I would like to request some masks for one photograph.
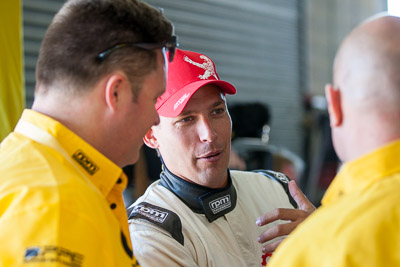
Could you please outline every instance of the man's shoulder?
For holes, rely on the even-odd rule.
[[[285,174],[269,170],[240,171],[234,170],[229,172],[233,182],[237,184],[251,186],[274,187],[286,187],[291,180]]]
[[[36,175],[36,173],[48,173],[45,177],[49,177],[49,173],[64,173],[65,160],[63,158],[60,154],[47,146],[34,141],[18,133],[12,133],[1,143],[0,154],[0,173],[2,173],[1,177],[12,176],[18,177],[31,176],[36,176],[36,180],[45,176],[41,175]]]
[[[231,170],[230,172],[232,177],[243,179],[247,178],[248,179],[259,179],[264,180],[265,177],[270,179],[268,180],[270,180],[285,184],[289,183],[290,179],[288,176],[283,173],[265,169],[258,169],[260,170],[246,171]]]
[[[128,216],[129,217],[135,208],[142,205],[143,202],[147,204],[144,206],[154,207],[167,210],[172,212],[178,215],[183,213],[182,208],[186,206],[175,194],[163,186],[159,184],[160,180],[157,180],[148,187],[143,195],[139,197],[136,201],[127,208]],[[133,217],[129,220],[137,218]]]
[[[142,197],[137,201],[130,206],[127,210],[128,216],[128,220],[131,225],[138,223],[141,224],[143,221],[148,226],[152,228],[162,229],[168,233],[178,242],[183,245],[184,243],[184,239],[182,229],[182,223],[179,215],[173,210],[172,205],[165,203],[162,206],[159,201],[157,201],[152,203],[142,200],[146,200],[146,197]]]
[[[290,179],[289,177],[282,173],[269,170],[259,169],[261,170],[247,171],[231,171],[231,175],[232,179],[236,186],[241,189],[246,188],[257,190],[262,190],[264,194],[268,195],[269,193],[284,196],[284,198],[288,198],[292,206],[297,207],[296,202],[290,194],[288,186]]]
[[[144,194],[137,199],[128,209],[133,207],[141,202],[145,202],[149,203],[153,205],[160,206],[169,209],[175,209],[172,207],[176,207],[176,201],[180,199],[173,193],[160,184],[160,180],[157,180],[148,186]]]
[[[43,151],[33,148],[29,151],[30,155],[24,155],[23,152],[29,150],[22,150],[19,156],[13,156],[5,160],[1,161],[2,165],[0,168],[0,183],[3,185],[1,189],[3,192],[9,190],[17,190],[21,187],[28,189],[31,191],[35,190],[40,191],[52,190],[52,196],[64,192],[59,188],[64,188],[68,189],[72,186],[79,190],[83,187],[90,189],[91,187],[87,184],[70,164],[65,164],[64,160],[60,156],[52,154],[50,151]]]
[[[6,160],[1,161],[2,165],[0,168],[0,193],[3,197],[0,201],[3,209],[8,209],[8,213],[17,214],[27,212],[34,213],[46,207],[46,210],[66,210],[86,213],[93,210],[81,203],[96,203],[100,198],[98,192],[87,180],[82,178],[70,164],[65,162],[60,156],[45,148],[42,149],[42,145],[28,141],[26,141],[32,144],[24,145],[22,150]],[[25,152],[29,153],[29,155],[23,153]],[[99,202],[103,203],[103,199]]]

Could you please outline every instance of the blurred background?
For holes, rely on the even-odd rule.
[[[238,94],[228,97],[233,123],[233,146],[240,163],[231,168],[244,169],[269,168],[284,172],[297,181],[309,198],[318,206],[321,197],[340,166],[331,144],[329,124],[324,95],[324,85],[332,80],[331,76],[333,59],[338,46],[346,34],[357,24],[372,14],[389,10],[395,14],[399,0],[332,0],[145,0],[151,5],[162,8],[166,16],[174,23],[176,33],[179,37],[180,48],[204,53],[214,60],[221,79],[227,80],[236,86]],[[1,18],[0,55],[2,62],[0,67],[1,129],[0,141],[13,128],[24,107],[30,108],[32,104],[35,82],[35,66],[42,37],[54,14],[64,4],[63,0],[15,0],[1,3]],[[140,162],[125,172],[136,179],[131,183],[140,189],[134,193],[133,199],[142,192],[150,181],[157,179],[157,170],[153,165],[155,154],[144,149],[141,157],[148,162]],[[145,175],[146,181],[138,181],[137,177]],[[240,129],[252,129],[246,133]],[[23,63],[15,65],[16,59]]]

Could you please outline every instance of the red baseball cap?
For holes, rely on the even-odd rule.
[[[219,80],[214,63],[209,57],[199,53],[177,49],[172,63],[168,62],[168,73],[165,93],[158,98],[155,106],[160,116],[167,117],[176,117],[181,113],[191,97],[196,91],[205,85],[210,84],[215,84],[220,88],[224,94],[235,94],[236,90],[234,86],[228,82]]]

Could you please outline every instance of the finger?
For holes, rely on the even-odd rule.
[[[260,243],[264,243],[269,241],[275,238],[285,236],[289,234],[296,228],[297,224],[298,223],[287,223],[285,224],[279,224],[272,227],[265,231],[258,237],[257,241]]]
[[[293,179],[289,183],[289,190],[291,195],[298,205],[298,208],[305,211],[310,212],[314,211],[315,209],[314,205],[310,202],[307,198],[298,187]]]
[[[292,221],[297,220],[300,218],[304,218],[308,216],[308,214],[306,211],[294,209],[287,209],[279,208],[271,211],[258,218],[256,221],[256,225],[261,226],[265,225],[272,222],[279,220],[288,220]]]
[[[280,240],[270,243],[262,247],[262,252],[265,253],[271,253],[275,251],[276,249],[281,243],[284,239],[280,239]]]

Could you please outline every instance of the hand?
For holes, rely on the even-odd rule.
[[[301,191],[297,186],[294,180],[289,182],[289,190],[291,195],[294,199],[298,205],[298,209],[290,209],[280,208],[273,210],[258,218],[256,222],[257,226],[262,226],[277,220],[289,220],[289,223],[280,224],[276,225],[262,233],[258,238],[258,243],[264,243],[278,237],[284,236],[289,234],[304,220],[316,209],[314,206]],[[262,249],[263,253],[273,252],[282,241],[283,239],[279,240],[266,245]]]

